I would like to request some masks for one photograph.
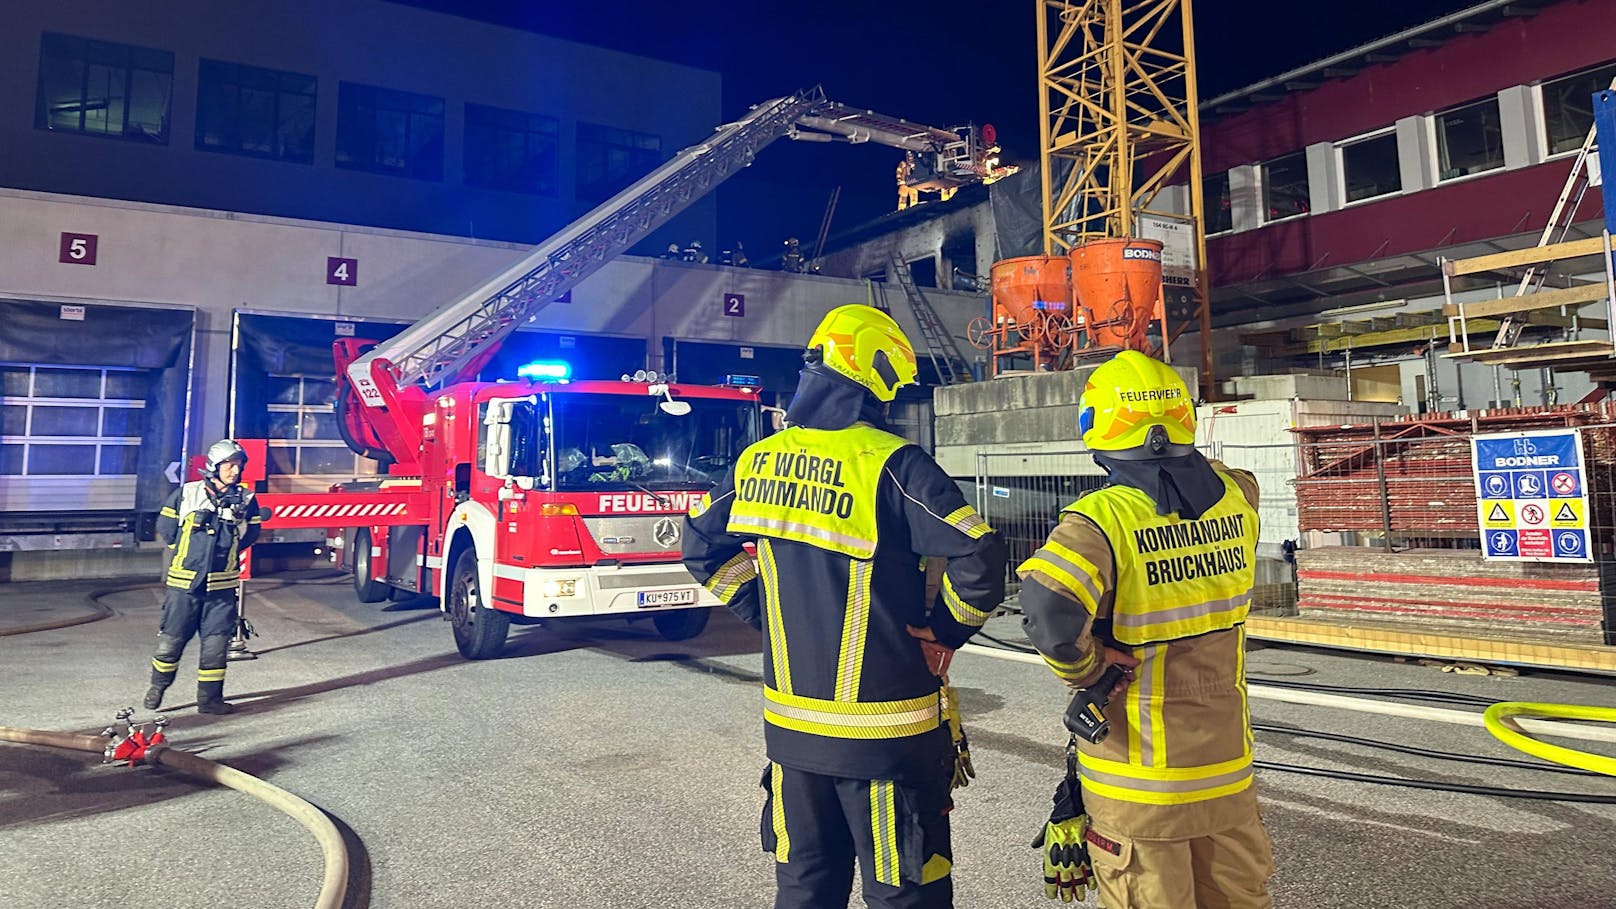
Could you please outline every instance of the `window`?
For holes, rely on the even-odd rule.
[[[1203,178],[1203,216],[1205,223],[1205,233],[1209,235],[1231,230],[1233,226],[1229,175],[1226,171]]]
[[[302,163],[312,163],[317,79],[310,76],[205,59],[200,63],[196,140],[196,148]]]
[[[1616,75],[1616,63],[1598,69],[1568,76],[1543,84],[1541,89],[1549,154],[1580,150],[1593,122],[1591,97],[1596,93],[1609,88]]]
[[[432,180],[442,180],[444,144],[444,100],[440,98],[342,81],[339,85],[339,114],[336,161],[339,167]]]
[[[659,136],[579,122],[577,146],[577,195],[580,201],[595,202],[605,200],[653,170],[662,163],[661,140]]]
[[[134,476],[138,469],[138,457],[145,420],[147,377],[142,371],[0,364],[0,476]]]
[[[1260,167],[1263,199],[1263,222],[1270,222],[1308,213],[1310,209],[1310,194],[1305,153],[1298,152],[1264,164]]]
[[[1435,121],[1440,181],[1502,168],[1504,164],[1502,134],[1497,98],[1489,99],[1436,115]]]
[[[375,475],[378,469],[375,461],[361,457],[348,448],[338,431],[334,406],[336,386],[332,379],[291,376],[270,376],[268,380],[267,476],[272,477],[297,476],[355,477]]]
[[[169,52],[45,32],[42,40],[35,125],[40,129],[117,137],[160,144],[168,143],[174,55]]]
[[[466,103],[465,159],[465,181],[468,185],[546,195],[556,195],[557,189],[558,120],[550,117]]]
[[[1396,131],[1345,144],[1340,147],[1346,202],[1350,203],[1402,191]]]

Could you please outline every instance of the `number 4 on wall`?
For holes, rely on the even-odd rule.
[[[350,258],[328,257],[327,261],[326,284],[333,285],[357,286],[357,258]]]

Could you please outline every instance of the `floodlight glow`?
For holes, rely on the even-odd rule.
[[[562,361],[535,361],[524,365],[517,368],[517,377],[545,379],[566,379],[570,377],[571,368],[569,363]]]

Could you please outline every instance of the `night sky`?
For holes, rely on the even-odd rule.
[[[721,72],[725,116],[731,120],[758,102],[821,83],[830,99],[935,126],[992,122],[1008,162],[1037,159],[1037,104],[1035,6],[1031,0],[918,0],[901,4],[882,0],[807,0],[795,6],[769,2],[569,2],[506,0],[395,0],[432,9]],[[1471,5],[1471,0],[1199,0],[1194,5],[1201,96],[1204,100]],[[831,233],[846,229],[895,208],[895,152],[882,146],[808,145],[780,141],[759,155],[758,162],[719,189],[720,238],[698,238],[724,246],[740,238],[755,261],[777,254],[781,239],[793,232],[811,244],[833,188],[843,186]]]

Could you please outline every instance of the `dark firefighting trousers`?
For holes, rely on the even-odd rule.
[[[948,777],[937,773],[920,782],[844,779],[770,764],[761,781],[768,794],[761,819],[762,847],[776,857],[777,894],[774,909],[837,909],[848,905],[855,861],[862,872],[864,901],[874,909],[947,909],[952,906],[951,848],[948,812],[952,807]]]
[[[229,643],[234,633],[237,616],[237,590],[233,588],[219,591],[194,593],[171,587],[166,589],[157,646],[154,654],[151,686],[164,691],[173,683],[184,648],[193,636],[200,636],[200,653],[198,661],[198,701],[216,701],[222,698]]]

